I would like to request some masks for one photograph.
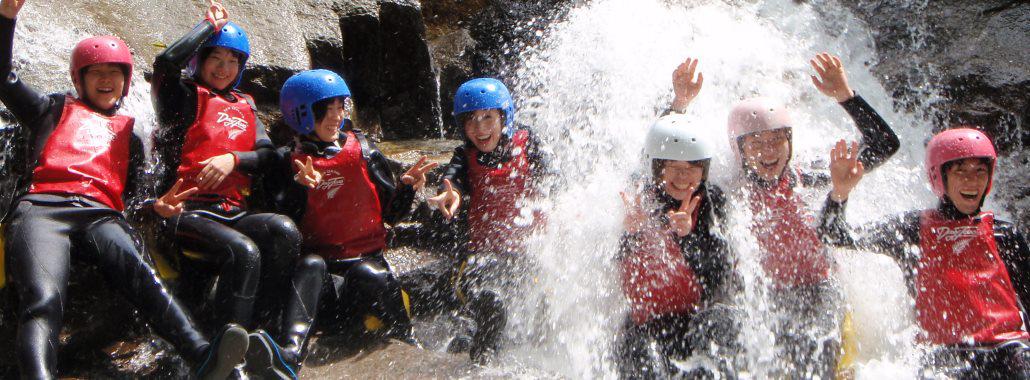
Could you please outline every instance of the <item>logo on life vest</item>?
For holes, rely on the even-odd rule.
[[[338,172],[334,170],[327,170],[323,175],[323,179],[316,188],[321,191],[326,191],[327,198],[332,199],[334,198],[345,182],[345,178]]]
[[[76,132],[75,138],[72,143],[75,148],[82,152],[90,153],[95,156],[104,152],[108,149],[115,136],[115,132],[111,131],[110,120],[90,113],[82,122],[81,126]]]
[[[947,226],[937,228],[937,242],[951,243],[953,253],[958,254],[965,250],[978,235],[978,230],[977,226],[946,227]]]
[[[230,107],[225,110],[218,112],[218,117],[216,122],[222,125],[229,130],[228,135],[228,139],[234,139],[246,131],[250,124],[243,117],[242,113],[235,107]]]

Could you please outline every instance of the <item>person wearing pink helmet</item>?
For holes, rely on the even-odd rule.
[[[926,148],[926,169],[931,188],[939,200],[936,208],[910,211],[883,222],[860,228],[853,233],[845,219],[845,210],[849,194],[861,179],[865,168],[854,152],[840,144],[831,151],[832,191],[823,210],[820,232],[830,244],[887,254],[901,265],[915,303],[916,319],[922,330],[918,340],[935,348],[924,359],[925,365],[950,372],[956,378],[1030,378],[1030,335],[1027,331],[1024,306],[1030,304],[1030,249],[1025,238],[1013,224],[995,218],[992,212],[982,210],[982,205],[992,186],[997,157],[993,144],[985,134],[973,128],[957,128],[943,131],[932,138]]]
[[[775,99],[760,97],[743,100],[733,107],[728,118],[729,143],[734,157],[732,169],[741,174],[736,179],[741,184],[735,198],[746,204],[754,216],[749,226],[756,239],[762,268],[770,283],[773,310],[779,317],[775,326],[778,350],[782,351],[786,371],[827,378],[833,374],[839,350],[839,342],[833,339],[825,340],[820,337],[833,336],[840,316],[840,290],[832,278],[833,263],[828,251],[820,241],[814,222],[815,216],[796,192],[797,188],[824,187],[830,184],[830,177],[824,173],[803,172],[792,164],[792,139],[794,123],[787,108]],[[896,135],[878,113],[850,87],[840,59],[824,52],[809,62],[818,74],[811,76],[813,83],[821,93],[836,100],[854,120],[862,137],[862,148],[857,158],[872,170],[896,152],[900,144]],[[700,90],[703,81],[700,73],[694,81],[697,60],[688,59],[675,70],[673,75],[674,99],[671,106],[671,112],[683,112]]]
[[[159,335],[168,340],[196,370],[199,377],[207,379],[226,378],[241,360],[247,348],[247,331],[229,324],[210,342],[197,329],[184,308],[172,297],[145,257],[139,237],[126,220],[123,212],[140,206],[126,203],[141,199],[140,184],[145,162],[142,142],[133,132],[134,118],[117,113],[130,87],[133,61],[129,47],[115,36],[90,37],[79,42],[72,51],[70,74],[77,94],[41,95],[21,81],[11,66],[16,19],[24,0],[3,0],[0,6],[0,73],[5,79],[0,85],[0,99],[10,110],[28,138],[29,157],[13,170],[21,175],[12,210],[5,218],[4,250],[7,272],[18,295],[18,329],[16,342],[3,342],[17,351],[21,378],[57,378],[57,353],[69,278],[73,270],[72,263],[96,266],[112,287],[127,298]]]

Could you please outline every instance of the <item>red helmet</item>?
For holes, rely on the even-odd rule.
[[[984,196],[989,193],[993,182],[993,173],[997,157],[993,143],[985,134],[978,130],[970,128],[957,128],[943,131],[932,137],[926,148],[926,160],[925,164],[928,176],[933,192],[939,197],[943,197],[945,193],[945,188],[943,179],[942,166],[948,162],[970,158],[986,158],[990,160],[992,177],[989,181]]]
[[[125,42],[114,36],[99,36],[85,39],[79,42],[73,50],[70,65],[71,76],[77,91],[82,95],[80,88],[81,82],[80,73],[82,69],[90,65],[106,63],[120,64],[126,67],[125,83],[122,96],[127,96],[131,82],[131,76],[133,64],[132,54]]]

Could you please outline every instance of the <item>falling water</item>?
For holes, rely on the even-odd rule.
[[[573,378],[612,377],[615,369],[609,353],[628,310],[620,290],[614,262],[624,209],[617,193],[626,189],[630,175],[641,168],[642,139],[649,124],[666,108],[671,98],[671,72],[685,57],[700,57],[705,86],[688,111],[695,127],[718,145],[711,173],[712,181],[729,190],[731,185],[730,153],[725,130],[728,111],[740,99],[762,95],[780,99],[791,108],[795,122],[793,163],[811,171],[825,170],[828,152],[836,139],[858,140],[857,130],[845,111],[811,85],[809,59],[824,50],[841,56],[853,88],[881,113],[899,135],[903,147],[890,161],[866,177],[849,202],[848,220],[858,225],[911,209],[933,205],[933,198],[921,174],[922,144],[932,130],[920,115],[893,111],[891,98],[870,68],[878,58],[868,29],[835,1],[800,4],[793,1],[710,1],[608,0],[588,2],[572,10],[567,19],[543,31],[542,44],[523,50],[521,65],[515,72],[516,94],[521,98],[519,119],[532,127],[554,154],[560,188],[541,207],[550,210],[546,229],[529,246],[542,267],[535,290],[547,298],[547,323],[551,334],[535,349],[527,352],[524,360]],[[888,258],[867,253],[838,250],[834,254],[841,268],[839,275],[860,341],[856,369],[858,378],[911,377],[917,371],[917,348],[911,342],[916,330],[900,269]],[[736,250],[746,289],[739,301],[748,313],[741,339],[747,348],[748,377],[766,378],[776,359],[765,311],[769,308],[752,238],[744,222],[735,224],[728,233]],[[812,210],[820,210],[828,188],[803,193]]]

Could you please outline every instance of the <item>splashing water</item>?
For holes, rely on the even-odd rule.
[[[849,220],[857,225],[934,203],[922,173],[923,142],[932,132],[920,115],[893,112],[892,100],[870,68],[877,55],[867,28],[834,1],[800,4],[787,0],[759,2],[711,1],[608,0],[585,3],[570,11],[568,19],[552,26],[539,45],[526,49],[515,75],[515,95],[521,97],[519,121],[531,126],[553,153],[562,188],[546,201],[549,214],[546,230],[530,242],[530,251],[542,265],[535,291],[547,298],[547,323],[553,333],[529,357],[544,368],[574,378],[613,377],[612,345],[627,311],[614,269],[623,209],[618,193],[626,188],[629,175],[642,167],[641,150],[646,128],[670,102],[672,70],[687,57],[699,57],[706,84],[688,111],[695,127],[718,145],[710,179],[728,190],[732,181],[731,156],[725,130],[728,110],[741,99],[759,95],[781,99],[792,111],[795,122],[793,163],[807,170],[825,169],[829,149],[837,139],[858,140],[857,129],[842,108],[811,85],[809,59],[824,50],[841,56],[853,88],[880,112],[899,135],[903,148],[887,163],[866,177],[849,202]],[[838,275],[858,333],[857,378],[913,377],[918,363],[911,298],[907,295],[900,270],[890,259],[873,254],[840,250],[834,253],[841,269]],[[769,307],[753,238],[744,223],[730,227],[746,289],[740,302],[748,312],[741,338],[746,347],[749,371],[742,376],[766,377],[776,360],[766,314]],[[828,188],[802,194],[811,208],[819,211]]]

